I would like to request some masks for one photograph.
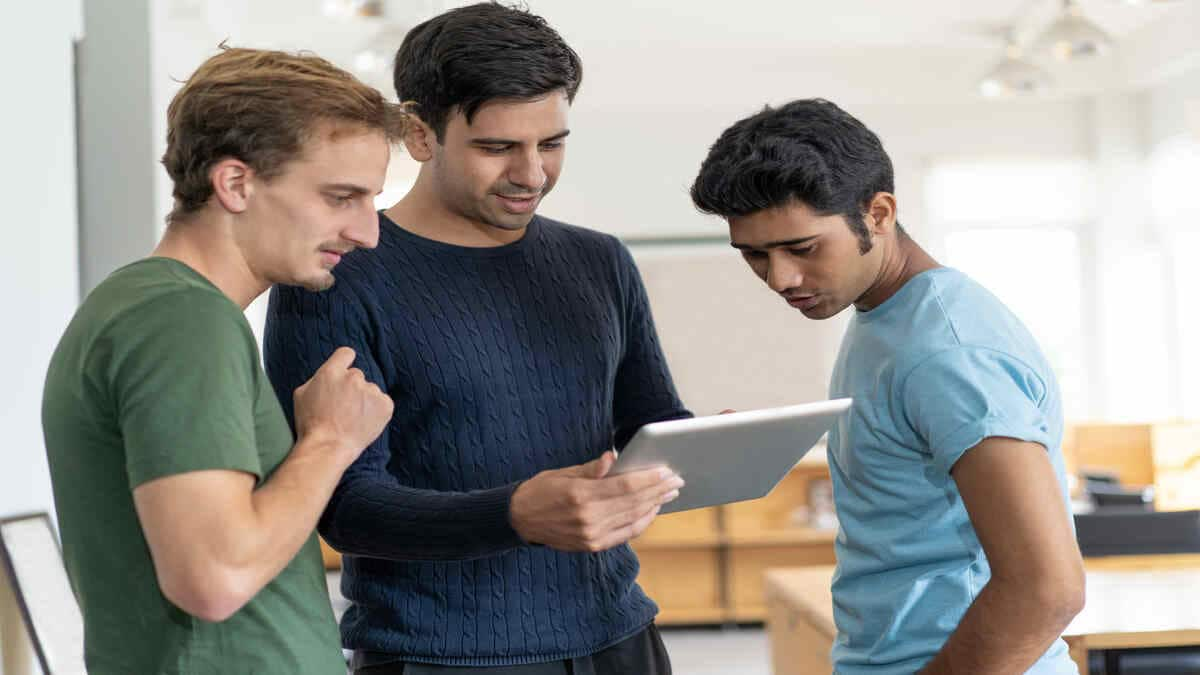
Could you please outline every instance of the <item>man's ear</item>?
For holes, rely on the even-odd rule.
[[[895,196],[891,193],[885,192],[878,192],[871,199],[867,206],[866,213],[866,225],[872,236],[878,236],[888,234],[895,230],[897,207]]]
[[[233,158],[225,158],[216,163],[210,170],[209,178],[213,187],[215,197],[219,203],[225,210],[235,214],[244,212],[248,206],[248,199],[252,191],[251,180],[253,176],[253,170],[246,164],[240,160]]]
[[[429,161],[434,156],[434,146],[437,142],[436,134],[425,122],[416,116],[411,116],[403,138],[404,144],[409,155],[415,160],[421,162]]]

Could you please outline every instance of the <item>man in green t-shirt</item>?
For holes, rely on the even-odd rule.
[[[376,246],[379,228],[372,202],[383,183],[391,142],[402,132],[404,114],[375,91],[318,57],[256,50],[226,49],[203,64],[176,95],[168,111],[168,146],[163,161],[174,184],[175,205],[165,234],[152,256],[119,269],[89,294],[68,327],[51,361],[43,401],[43,423],[65,560],[85,621],[85,659],[91,674],[345,673],[313,527],[342,472],[381,431],[392,413],[392,400],[353,368],[354,351],[342,347],[295,394],[297,440],[291,432],[265,373],[243,308],[275,282],[321,290],[333,284],[333,266],[352,249]]]

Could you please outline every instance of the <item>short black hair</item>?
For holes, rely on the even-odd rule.
[[[871,249],[871,240],[862,215],[876,192],[894,192],[893,166],[877,135],[834,103],[821,99],[801,99],[776,108],[769,107],[730,126],[713,144],[691,189],[691,197],[698,210],[730,219],[799,201],[823,215],[839,214],[845,216],[864,253]]]
[[[523,9],[489,1],[447,11],[414,27],[405,37],[395,56],[393,81],[399,100],[410,105],[410,111],[432,128],[440,142],[452,112],[456,108],[463,113],[469,123],[482,105],[491,100],[526,100],[539,98],[557,90],[565,90],[569,102],[573,101],[582,80],[582,64],[578,55],[544,19]]]

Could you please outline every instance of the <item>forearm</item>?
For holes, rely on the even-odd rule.
[[[243,511],[244,526],[228,528],[220,544],[223,550],[215,556],[232,578],[235,586],[244,590],[251,597],[278,575],[311,537],[317,526],[317,522],[346,466],[347,457],[331,442],[301,439],[294,447],[290,455],[265,482],[250,494],[249,508]]]
[[[223,621],[243,606],[282,570],[310,537],[322,509],[349,459],[328,444],[300,442],[267,481],[255,490],[255,477],[242,471],[210,470],[187,472],[151,480],[134,488],[134,502],[154,563],[159,586],[165,597],[188,613],[208,621]]]
[[[509,507],[512,495],[518,484],[468,492],[446,492],[416,489],[390,482],[360,478],[344,481],[333,497],[320,523],[321,534],[336,550],[347,554],[399,560],[470,560],[494,555],[524,545],[509,521]]]
[[[1007,582],[993,578],[980,593],[942,649],[922,671],[922,675],[985,675],[1024,672],[1031,667],[1060,635],[1078,610],[1067,588],[1050,584],[1018,579]]]

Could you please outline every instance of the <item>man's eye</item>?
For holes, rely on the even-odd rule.
[[[480,146],[483,151],[488,154],[498,155],[503,154],[509,149],[505,146]]]
[[[563,144],[561,141],[557,141],[553,142],[548,142],[541,145],[541,150],[555,150],[561,148]]]
[[[766,253],[761,251],[754,251],[746,250],[742,252],[744,257],[748,259],[761,259],[766,258]]]
[[[810,246],[806,247],[793,248],[789,249],[790,253],[797,256],[803,256],[808,254],[812,252],[815,248],[815,246]]]

